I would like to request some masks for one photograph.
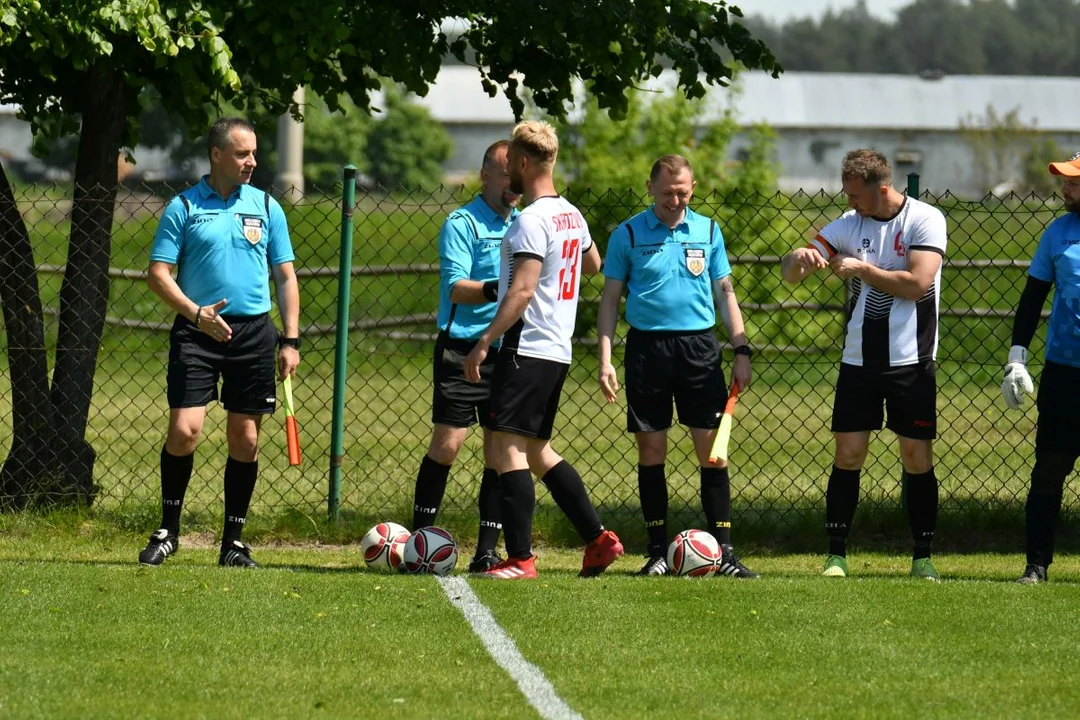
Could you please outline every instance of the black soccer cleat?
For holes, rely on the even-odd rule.
[[[259,567],[258,563],[251,558],[250,552],[250,548],[240,541],[234,540],[222,545],[221,552],[219,558],[219,566],[250,568],[255,568]]]
[[[741,563],[740,559],[734,554],[732,545],[725,544],[721,546],[722,555],[720,563],[717,568],[716,574],[741,579],[757,579],[761,577],[760,574],[751,570]]]
[[[493,550],[488,550],[481,553],[477,553],[469,564],[468,571],[471,574],[477,574],[487,572],[504,560]]]
[[[1024,574],[1016,581],[1020,584],[1035,584],[1047,582],[1047,569],[1043,566],[1032,564],[1028,564],[1025,568]]]
[[[644,565],[638,572],[637,575],[642,576],[660,576],[668,574],[669,570],[665,557],[660,556],[650,557]]]
[[[150,536],[148,545],[139,553],[139,563],[148,566],[157,566],[162,564],[168,556],[176,552],[179,546],[178,537],[169,533],[168,529],[160,528]]]

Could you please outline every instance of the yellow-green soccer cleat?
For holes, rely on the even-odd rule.
[[[938,574],[930,558],[921,558],[913,560],[910,576],[925,579],[934,582],[938,582],[939,578]]]
[[[822,575],[826,577],[836,577],[843,578],[847,576],[847,569],[846,558],[843,556],[829,554],[827,557]]]

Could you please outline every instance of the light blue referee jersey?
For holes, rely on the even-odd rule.
[[[177,284],[187,297],[200,306],[212,305],[224,298],[228,301],[221,314],[245,316],[257,315],[271,311],[268,267],[293,261],[294,257],[285,216],[280,204],[266,193],[249,185],[240,185],[225,199],[208,186],[205,175],[198,184],[181,193],[167,205],[155,236],[149,259],[178,266]]]
[[[714,221],[687,208],[683,221],[673,230],[662,224],[651,207],[620,224],[610,236],[603,270],[605,277],[624,282],[627,288],[626,320],[633,328],[646,331],[699,331],[713,328],[716,320],[711,283],[731,274],[722,233]]]
[[[1046,348],[1046,360],[1073,367],[1080,367],[1080,217],[1073,212],[1055,219],[1043,233],[1029,269],[1030,277],[1054,284],[1054,295],[1049,321]]]
[[[452,289],[457,282],[464,279],[479,281],[498,280],[501,241],[519,211],[512,210],[509,219],[505,220],[484,201],[482,197],[478,196],[469,203],[449,215],[441,229],[438,243],[440,270],[440,298],[436,323],[440,330],[448,331],[450,338],[476,340],[490,324],[497,310],[497,303],[471,304],[451,303],[450,296]]]

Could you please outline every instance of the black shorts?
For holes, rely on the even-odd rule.
[[[901,437],[916,439],[932,439],[936,437],[936,365],[933,361],[892,368],[868,368],[841,363],[834,402],[832,432],[855,432],[880,430],[887,410],[887,427]]]
[[[491,348],[480,369],[481,380],[477,385],[467,381],[464,374],[464,359],[475,346],[475,341],[450,338],[446,332],[440,332],[435,347],[433,375],[434,380],[432,422],[455,427],[467,428],[478,422],[484,427],[489,427],[490,420],[489,405],[491,382],[498,353],[497,348]]]
[[[643,331],[631,328],[627,336],[625,356],[625,385],[628,409],[627,428],[629,432],[663,431],[671,427],[673,415],[673,399],[681,424],[690,428],[716,429],[719,425],[728,393],[721,363],[721,348],[713,331],[685,332]]]
[[[495,367],[492,383],[489,427],[494,430],[546,440],[551,438],[563,386],[570,365],[554,361],[517,355],[516,350],[502,349]]]
[[[1037,398],[1038,418],[1036,437],[1036,449],[1042,450],[1080,455],[1080,435],[1073,424],[1076,420],[1078,400],[1080,396],[1080,368],[1068,366],[1046,361],[1040,378]]]
[[[272,414],[276,404],[276,349],[277,331],[268,314],[256,316],[221,316],[232,330],[232,340],[227,343],[217,341],[197,329],[192,322],[178,315],[170,332],[170,347],[167,380],[167,395],[170,409],[202,407],[219,398],[217,383],[220,375],[222,382],[220,398],[227,411],[245,414]]]

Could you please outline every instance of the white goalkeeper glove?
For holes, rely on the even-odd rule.
[[[1010,348],[1007,364],[1005,366],[1005,373],[1001,388],[1006,405],[1011,409],[1019,409],[1023,403],[1023,395],[1032,393],[1034,389],[1033,381],[1026,368],[1026,364],[1028,357],[1028,351],[1024,346],[1015,345]]]

